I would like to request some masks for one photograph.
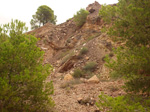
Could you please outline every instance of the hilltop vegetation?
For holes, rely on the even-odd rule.
[[[74,20],[77,26],[79,27],[83,26],[83,25],[86,21],[87,15],[90,13],[88,11],[84,9],[80,9],[76,14],[75,16],[74,14]]]
[[[56,20],[57,22],[56,18],[57,18],[55,14],[54,16],[54,11],[49,7],[45,5],[43,5],[39,7],[38,8],[35,15],[32,15],[33,19],[32,18],[30,22],[31,26],[31,29],[35,29],[40,27],[44,25],[49,22],[50,23],[56,24]]]

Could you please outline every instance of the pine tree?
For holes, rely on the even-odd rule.
[[[125,43],[125,45],[114,50],[115,53],[117,58],[116,60],[109,59],[108,57],[106,58],[107,64],[106,64],[111,70],[111,74],[114,76],[119,77],[123,77],[127,80],[126,83],[127,90],[132,91],[139,93],[141,93],[140,92],[149,94],[150,92],[150,13],[149,9],[150,5],[150,1],[148,0],[119,0],[119,2],[116,6],[104,5],[100,11],[100,15],[110,26],[107,31],[107,32],[114,41],[119,41],[123,43]]]
[[[3,112],[29,112],[42,111],[46,112],[49,108],[49,111],[54,105],[54,103],[50,96],[53,92],[53,87],[52,82],[46,83],[44,82],[52,69],[53,68],[49,65],[43,65],[42,63],[44,51],[43,53],[36,45],[37,40],[34,36],[23,34],[27,29],[25,26],[25,23],[16,20],[14,21],[13,21],[9,24],[3,25],[0,29],[0,111]]]
[[[45,5],[43,5],[39,7],[38,8],[35,15],[32,15],[33,19],[32,18],[30,22],[31,26],[31,29],[35,29],[39,27],[44,25],[49,22],[53,24],[56,24],[57,19],[56,21],[57,16],[55,14],[54,16],[54,11],[49,7]]]

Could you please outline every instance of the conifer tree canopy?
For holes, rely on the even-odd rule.
[[[125,90],[127,90],[127,94],[115,97],[108,96],[103,94],[99,95],[99,101],[96,103],[98,107],[101,111],[118,112],[149,112],[150,110],[150,55],[150,9],[149,11],[150,5],[150,0],[119,0],[119,3],[115,5],[104,5],[100,11],[100,15],[107,24],[107,28],[105,27],[103,31],[106,31],[112,40],[117,41],[123,43],[121,46],[114,49],[115,58],[111,59],[108,55],[105,59],[106,63],[106,66],[110,68],[110,72],[111,76],[118,78],[122,77],[123,78],[125,79]]]
[[[44,83],[52,68],[50,65],[43,65],[43,56],[44,52],[39,49],[36,44],[38,39],[31,35],[22,34],[26,31],[25,23],[24,23],[17,20],[14,21],[13,21],[9,24],[3,25],[0,29],[0,112],[38,112],[36,111],[45,112],[51,109],[54,105],[53,101],[50,96],[53,92],[53,87],[52,82],[46,83]]]
[[[30,22],[31,26],[31,29],[34,29],[40,27],[40,26],[45,24],[49,22],[55,24],[56,24],[56,16],[54,15],[54,11],[49,7],[45,5],[41,5],[43,6],[40,6],[37,10],[35,15],[32,15],[33,19],[32,18]]]
[[[125,44],[125,45],[121,47],[114,50],[117,58],[116,60],[111,60],[113,59],[106,58],[107,64],[106,64],[110,69],[111,67],[111,74],[114,76],[119,77],[123,77],[127,80],[126,84],[127,90],[132,91],[139,93],[141,93],[140,92],[149,94],[150,92],[150,9],[149,11],[150,5],[150,0],[119,0],[119,2],[116,6],[104,5],[100,11],[100,15],[104,20],[105,22],[110,23],[110,27],[106,29],[107,32],[114,41],[119,41]]]

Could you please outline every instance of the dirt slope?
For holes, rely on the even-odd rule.
[[[85,24],[80,28],[76,27],[75,22],[74,24],[73,18],[59,25],[55,25],[48,23],[42,27],[29,32],[29,34],[34,34],[38,38],[40,38],[37,44],[41,49],[45,51],[44,63],[48,63],[52,64],[54,68],[53,72],[47,80],[48,81],[53,80],[55,92],[53,98],[56,104],[55,110],[59,112],[93,112],[97,110],[95,103],[98,99],[98,95],[103,92],[109,95],[114,96],[124,94],[124,91],[120,88],[123,83],[124,82],[120,80],[116,81],[111,80],[108,75],[109,70],[104,66],[105,63],[104,58],[106,54],[113,58],[115,57],[112,52],[112,48],[118,45],[112,42],[110,38],[106,34],[101,32],[101,30],[105,25],[105,24],[98,14],[101,7],[101,5],[97,2],[89,5],[86,9],[90,12],[88,16]],[[75,69],[79,68],[79,69],[83,70],[85,66],[89,62],[93,62],[97,65],[94,71],[84,73],[85,77],[77,79],[71,78],[65,79],[66,75],[69,75],[71,77]],[[94,75],[96,75],[99,79],[99,83],[91,83],[87,81]],[[81,50],[85,47],[88,51],[84,54],[81,55]]]

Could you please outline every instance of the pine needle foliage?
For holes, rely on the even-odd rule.
[[[53,87],[52,82],[46,83],[45,82],[46,79],[52,69],[53,68],[49,65],[43,65],[43,56],[44,52],[39,49],[36,44],[38,39],[31,35],[27,35],[23,33],[28,29],[25,27],[25,23],[21,22],[17,20],[12,21],[12,22],[8,24],[4,25],[0,27],[0,112],[42,112],[40,111],[46,112],[51,110],[51,109],[54,105],[54,103],[52,99],[49,95],[53,94]]]
[[[106,64],[111,70],[111,75],[118,77],[124,77],[126,80],[126,90],[138,93],[144,93],[149,94],[150,92],[150,13],[149,9],[150,5],[150,1],[148,0],[119,0],[119,4],[112,6],[108,5],[104,5],[100,11],[100,15],[103,19],[110,27],[106,30],[108,35],[115,41],[119,41],[123,43],[125,45],[114,50],[115,56],[116,54],[117,59],[113,60],[108,57],[105,59],[107,63]]]
[[[74,20],[76,24],[78,27],[82,27],[86,21],[86,19],[89,13],[87,10],[81,8],[74,16]]]

